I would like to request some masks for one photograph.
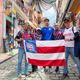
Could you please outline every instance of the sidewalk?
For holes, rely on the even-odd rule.
[[[5,53],[1,53],[0,56],[0,64],[9,59],[16,55],[18,53],[18,49],[15,49],[11,52]]]

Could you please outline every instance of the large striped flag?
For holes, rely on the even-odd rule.
[[[38,40],[34,41],[36,40],[31,41],[29,40],[25,40],[25,44],[26,54],[28,61],[28,63],[35,65],[42,66],[64,66],[65,62],[65,53],[64,40],[52,40],[46,41],[48,40],[40,41]]]

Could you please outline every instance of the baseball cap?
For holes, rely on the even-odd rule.
[[[55,23],[54,26],[59,26],[60,24],[59,23]]]
[[[41,30],[41,28],[36,28],[36,30]]]
[[[49,21],[49,19],[48,18],[44,18],[43,21]]]
[[[64,20],[65,23],[66,21],[69,22],[71,21],[70,17],[65,17]]]

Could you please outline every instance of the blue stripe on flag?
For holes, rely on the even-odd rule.
[[[25,47],[27,48],[25,48],[27,52],[37,53],[36,52],[36,40],[25,40]]]

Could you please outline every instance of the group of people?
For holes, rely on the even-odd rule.
[[[78,17],[77,18],[77,26],[75,27],[74,28],[71,24],[71,19],[69,18],[65,18],[63,23],[65,27],[63,30],[62,26],[61,28],[59,23],[55,23],[54,27],[49,26],[49,19],[47,18],[44,19],[44,27],[40,28],[38,28],[35,30],[30,27],[30,25],[27,27],[24,25],[22,30],[18,32],[17,37],[16,35],[15,39],[18,43],[19,45],[18,60],[18,80],[21,80],[21,76],[22,68],[21,69],[23,55],[24,55],[25,63],[25,73],[24,73],[26,77],[28,74],[28,64],[26,60],[26,54],[24,49],[24,45],[23,42],[24,38],[22,34],[22,33],[26,33],[30,35],[27,36],[27,39],[31,39],[35,38],[37,40],[59,40],[64,39],[65,41],[65,64],[63,72],[63,78],[69,77],[68,72],[69,74],[68,69],[68,59],[70,54],[74,62],[77,66],[77,67],[79,74],[79,79],[80,77],[80,16]],[[38,69],[37,66],[33,65],[32,66],[32,72],[34,72]],[[57,73],[59,70],[59,66],[57,66],[55,70]],[[46,67],[43,66],[45,72],[47,71]],[[51,68],[51,66],[49,66],[49,71]]]

